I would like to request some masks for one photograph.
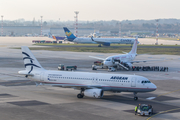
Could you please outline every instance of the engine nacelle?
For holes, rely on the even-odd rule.
[[[103,96],[104,91],[101,89],[88,89],[84,91],[84,95],[88,97],[102,98]]]
[[[110,46],[110,43],[103,43],[103,46]]]

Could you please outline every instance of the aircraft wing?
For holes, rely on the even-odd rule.
[[[162,60],[144,60],[140,61],[132,61],[129,63],[138,63],[143,62],[156,61],[164,61]]]
[[[112,42],[107,42],[95,40],[93,41],[99,44],[110,43]]]
[[[148,62],[145,60],[143,61],[132,61],[129,63],[137,63],[144,62]]]
[[[17,72],[21,75],[32,76],[33,76],[35,75],[27,72],[29,71],[24,70],[22,71]]]
[[[105,61],[104,60],[106,59],[102,58],[101,58],[93,56],[89,56],[89,57],[101,60]]]
[[[53,84],[50,86],[57,87],[70,88],[79,89],[84,88],[89,89],[98,88],[102,88],[102,86],[98,85],[76,85],[62,84]]]
[[[101,40],[94,39],[92,35],[91,39],[92,41],[97,43],[100,44],[107,44],[105,43],[110,44],[112,43],[110,41],[106,41],[106,42],[101,39]]]

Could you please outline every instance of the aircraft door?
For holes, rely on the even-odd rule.
[[[131,80],[131,87],[136,87],[136,78],[134,76]]]
[[[44,81],[44,73],[42,71],[40,79],[42,81]]]

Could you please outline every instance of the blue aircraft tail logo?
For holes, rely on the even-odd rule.
[[[72,41],[76,38],[72,32],[71,33],[67,27],[63,27],[64,30],[68,40],[71,41]]]

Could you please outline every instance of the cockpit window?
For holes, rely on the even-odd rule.
[[[110,59],[106,59],[106,61],[112,61]]]
[[[152,83],[149,81],[143,81],[140,83]]]

